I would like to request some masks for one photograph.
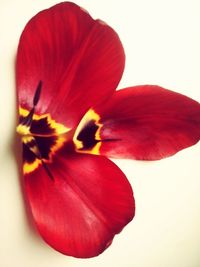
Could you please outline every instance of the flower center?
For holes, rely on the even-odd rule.
[[[39,115],[33,114],[32,119],[30,126],[24,125],[23,122],[28,117],[29,111],[20,107],[19,110],[20,118],[20,122],[17,128],[17,132],[22,136],[23,152],[23,170],[25,174],[33,171],[41,164],[45,162],[51,162],[53,156],[56,152],[58,150],[62,147],[67,140],[67,133],[70,130],[61,124],[57,123],[51,118],[50,114]]]
[[[70,129],[52,119],[50,114],[46,114],[40,115],[35,114],[35,108],[38,102],[40,97],[41,87],[41,81],[36,90],[35,95],[33,99],[33,108],[29,111],[19,106],[19,124],[16,129],[17,133],[21,135],[22,139],[23,149],[23,170],[24,174],[32,172],[42,164],[48,172],[49,176],[51,176],[47,168],[46,163],[51,162],[53,156],[64,144],[67,140],[67,133]]]

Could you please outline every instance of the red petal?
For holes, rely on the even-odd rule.
[[[195,144],[200,140],[200,104],[197,102],[185,96],[157,86],[148,85],[146,86],[138,86],[117,91],[107,104],[96,110],[100,115],[101,119],[100,122],[104,125],[101,129],[101,139],[108,141],[102,142],[100,149],[100,153],[111,157],[125,157],[143,160],[154,160],[163,158],[174,154],[180,150]],[[114,141],[108,142],[109,139]]]
[[[32,100],[39,81],[43,81],[41,97],[35,112],[40,114],[50,112],[53,118],[67,126],[72,128],[81,118],[86,111],[92,106],[109,97],[113,92],[119,83],[124,67],[124,53],[123,48],[118,36],[114,30],[100,20],[93,20],[89,14],[78,6],[69,2],[61,3],[39,13],[29,21],[24,30],[20,39],[18,50],[16,71],[17,77],[17,86],[19,102],[24,108],[30,109],[32,106]]]
[[[51,246],[63,254],[86,258],[95,256],[101,253],[110,245],[115,234],[119,233],[126,224],[131,221],[134,215],[134,201],[131,187],[125,176],[116,165],[104,157],[89,155],[80,155],[67,155],[67,158],[63,156],[56,160],[49,168],[54,177],[54,181],[49,177],[43,168],[40,167],[35,171],[25,176],[25,186],[27,195],[35,222],[40,233],[44,240]]]

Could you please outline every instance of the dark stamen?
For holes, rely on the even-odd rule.
[[[51,180],[54,181],[54,178],[52,174],[47,166],[47,164],[42,160],[41,159],[42,165],[47,173]]]
[[[33,106],[28,115],[22,120],[21,124],[29,127],[30,125],[31,127],[32,120],[35,110],[35,108],[39,101],[41,93],[42,85],[42,81],[39,81],[38,85],[35,92],[33,100]]]
[[[33,105],[34,107],[38,104],[40,97],[42,86],[42,81],[39,81],[38,86],[37,86],[35,94],[33,100]]]
[[[23,125],[30,126],[32,122],[32,118],[34,113],[34,108],[32,108],[28,115],[22,120],[21,124]]]

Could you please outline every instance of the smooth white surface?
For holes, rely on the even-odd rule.
[[[133,186],[137,207],[136,217],[114,241],[110,248],[97,258],[84,260],[63,256],[47,246],[34,231],[28,221],[24,207],[16,157],[20,157],[20,152],[16,153],[14,147],[15,140],[16,110],[14,71],[15,56],[19,37],[26,23],[35,13],[58,2],[56,1],[44,0],[40,1],[24,0],[0,0],[0,120],[1,124],[0,155],[0,267],[7,267],[95,267],[106,267],[110,266],[121,267],[200,267],[200,261],[199,247],[200,243],[200,176],[199,172],[200,152],[200,144],[187,149],[168,159],[156,162],[117,161],[117,163],[126,174]],[[95,1],[89,0],[81,1],[74,1],[81,5],[91,13],[93,17],[100,18],[112,26],[119,34],[125,49],[127,58],[125,72],[119,88],[139,84],[158,84],[170,89],[180,92],[200,101],[200,2],[196,0],[170,0],[166,1],[158,0],[125,0],[121,1],[107,0]]]

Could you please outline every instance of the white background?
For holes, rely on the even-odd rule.
[[[16,118],[16,103],[14,69],[15,56],[19,37],[26,23],[35,13],[56,3],[52,0],[18,0],[14,1],[0,0],[0,128],[0,250],[0,266],[5,267],[103,267],[113,266],[118,267],[200,267],[200,261],[200,176],[199,172],[200,154],[200,144],[185,150],[170,158],[155,162],[117,161],[117,163],[126,174],[133,186],[137,207],[135,219],[114,240],[113,244],[101,255],[95,258],[83,260],[65,256],[48,247],[38,236],[27,219],[18,171],[19,167],[16,158],[20,158],[20,146],[15,134]],[[200,101],[200,1],[196,0],[145,0],[120,1],[112,0],[86,0],[84,1],[74,1],[89,11],[93,17],[103,19],[114,28],[119,34],[125,49],[127,58],[125,72],[119,88],[139,84],[158,84],[170,89],[180,92]]]

